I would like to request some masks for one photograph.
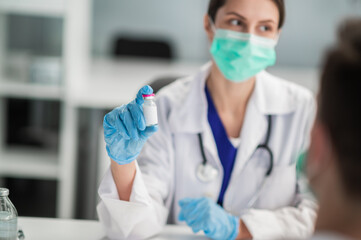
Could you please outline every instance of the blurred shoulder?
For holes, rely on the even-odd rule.
[[[310,107],[315,108],[315,101],[314,94],[308,89],[295,83],[273,75],[265,71],[260,74],[260,78],[262,85],[263,91],[267,97],[266,101],[275,102],[277,101],[279,106],[286,106],[290,109],[296,110],[301,108]]]

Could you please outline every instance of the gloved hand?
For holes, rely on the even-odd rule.
[[[186,198],[179,201],[181,209],[178,219],[181,221],[185,221],[192,229],[194,233],[196,233],[203,229],[206,236],[213,239],[218,239],[222,240],[227,239],[234,239],[238,236],[239,228],[239,219],[227,213],[224,209],[208,198],[198,198],[196,199]]]
[[[140,89],[135,100],[126,105],[123,105],[113,110],[109,113],[105,115],[103,123],[105,141],[106,143],[106,149],[109,157],[121,165],[127,164],[135,160],[139,154],[145,142],[153,133],[157,131],[158,127],[157,125],[149,127],[146,127],[142,105],[144,102],[142,95],[145,94],[152,94],[153,92],[152,88],[147,85]]]

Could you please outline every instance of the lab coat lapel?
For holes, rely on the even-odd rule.
[[[238,151],[234,168],[234,171],[239,174],[244,168],[246,163],[251,159],[252,155],[256,150],[258,145],[264,143],[267,129],[268,126],[267,115],[271,115],[275,116],[279,115],[288,114],[294,111],[296,106],[294,96],[290,96],[291,92],[285,89],[283,81],[277,79],[265,71],[264,71],[256,75],[256,85],[248,104],[245,116],[244,124],[243,124],[241,132],[241,145]]]
[[[202,134],[204,144],[204,148],[211,154],[212,158],[208,160],[211,162],[212,160],[215,166],[217,166],[220,172],[223,172],[223,168],[219,157],[217,147],[212,130],[208,122],[207,123],[206,127],[204,130]]]
[[[191,89],[185,101],[174,109],[177,110],[172,112],[170,118],[172,133],[185,133],[194,134],[197,138],[196,134],[201,133],[205,152],[207,159],[213,166],[217,166],[220,171],[222,171],[222,166],[218,154],[217,148],[211,128],[208,121],[207,114],[208,105],[205,92],[205,88],[206,80],[209,75],[211,64],[210,62],[203,66],[200,72],[193,76],[192,85]]]
[[[197,111],[197,114],[195,113],[192,114],[194,123],[199,123],[202,125],[198,127],[198,133],[201,133],[205,152],[207,159],[211,165],[216,166],[221,174],[223,172],[223,168],[221,162],[219,158],[217,147],[211,127],[208,121],[208,103],[206,97],[205,88],[206,80],[209,74],[211,65],[209,63],[206,69],[205,74],[202,75],[201,80],[198,85],[198,89],[197,92],[198,96],[194,96],[193,98],[198,100],[194,101],[200,103],[198,109],[189,107]]]
[[[204,131],[208,121],[207,118],[207,102],[204,89],[205,89],[205,83],[210,71],[211,63],[207,63],[207,64],[203,66],[200,72],[195,75],[190,77],[191,81],[189,82],[190,86],[190,89],[186,96],[183,100],[178,102],[173,108],[170,114],[170,126],[173,133],[186,133],[197,134]]]
[[[235,172],[240,173],[243,169],[245,165],[250,159],[252,155],[256,150],[259,144],[263,143],[266,134],[267,128],[267,119],[265,115],[261,112],[260,112],[255,103],[255,94],[253,94],[248,104],[243,125],[240,136],[241,136],[241,146],[239,147],[235,163],[234,170]]]

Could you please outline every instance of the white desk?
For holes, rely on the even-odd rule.
[[[19,217],[18,225],[22,228],[25,236],[25,240],[97,240],[105,240],[106,238],[100,223],[96,221],[74,220],[63,219],[37,218]],[[167,240],[171,239],[182,240],[194,240],[209,239],[201,234],[194,234],[188,226],[179,226],[167,225],[160,235],[150,239],[155,240]]]
[[[181,77],[191,75],[196,73],[204,63],[196,62],[191,62],[187,63],[181,62],[174,62],[155,60],[125,59],[112,60],[106,59],[94,59],[92,62],[89,77],[75,92],[72,92],[71,96],[72,104],[76,106],[95,108],[108,108],[110,109],[130,101],[135,98],[136,94],[141,87],[160,77]]]

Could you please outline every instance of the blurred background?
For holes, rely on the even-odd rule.
[[[19,0],[0,0],[0,186],[10,188],[10,198],[18,210],[20,216],[56,217],[86,219],[96,219],[97,187],[109,163],[105,152],[101,125],[105,113],[115,107],[131,101],[140,87],[157,79],[172,79],[194,73],[210,58],[208,51],[209,45],[203,29],[203,17],[207,10],[208,0],[184,0],[180,1],[160,0]],[[347,16],[361,15],[361,0],[286,0],[287,12],[286,22],[277,48],[278,58],[277,64],[269,70],[279,76],[307,87],[316,93],[318,86],[318,77],[323,53],[335,39],[335,30],[339,22]]]

